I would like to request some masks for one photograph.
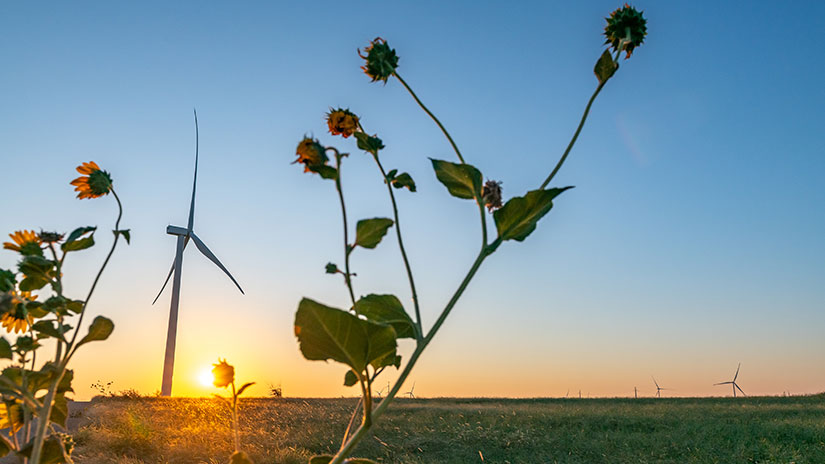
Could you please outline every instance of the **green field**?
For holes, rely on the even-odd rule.
[[[357,455],[389,463],[825,463],[825,395],[795,397],[650,399],[398,399],[379,423],[373,436],[360,444]],[[80,463],[225,463],[232,447],[229,409],[218,399],[98,398],[84,409],[76,434],[75,460]],[[259,463],[306,463],[310,455],[333,452],[338,446],[356,400],[350,399],[242,399],[242,447]]]

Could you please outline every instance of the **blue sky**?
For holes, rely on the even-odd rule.
[[[384,164],[413,174],[420,192],[399,194],[402,224],[422,300],[425,325],[432,323],[473,259],[480,238],[473,204],[450,197],[433,176],[427,157],[455,160],[446,140],[398,83],[370,84],[355,50],[381,35],[400,55],[399,72],[448,127],[467,158],[489,178],[502,180],[506,198],[539,185],[561,154],[596,83],[591,69],[602,50],[604,17],[620,3],[595,1],[573,3],[525,2],[507,6],[474,2],[372,2],[343,8],[335,2],[214,4],[189,2],[0,4],[0,89],[0,150],[8,205],[1,229],[40,228],[67,230],[79,225],[98,224],[105,230],[115,212],[112,200],[76,201],[68,184],[78,163],[93,159],[113,174],[134,238],[131,246],[120,249],[90,312],[110,315],[117,325],[112,339],[76,358],[79,396],[97,379],[150,392],[159,387],[169,296],[150,306],[174,255],[174,240],[164,233],[166,224],[185,224],[193,161],[192,107],[199,112],[201,153],[196,230],[248,291],[241,297],[226,278],[192,248],[185,255],[176,385],[185,394],[209,394],[186,382],[221,355],[262,385],[282,383],[288,396],[356,394],[341,386],[342,367],[302,360],[292,333],[293,312],[302,295],[344,307],[348,297],[339,279],[322,274],[327,261],[341,262],[340,214],[333,186],[291,164],[296,143],[307,133],[350,152],[343,179],[352,219],[392,214],[376,166],[349,141],[327,135],[323,117],[330,106],[348,107],[385,140]],[[648,38],[603,90],[570,159],[553,183],[572,186],[525,244],[507,243],[488,261],[411,377],[423,396],[551,396],[581,389],[594,395],[623,395],[650,386],[650,374],[684,394],[724,394],[709,384],[725,379],[741,360],[743,387],[747,393],[822,392],[825,374],[812,368],[825,351],[825,186],[821,31],[825,30],[825,6],[815,2],[773,3],[635,3],[648,17]],[[393,239],[353,256],[357,293],[395,293],[406,303],[409,294]],[[83,294],[104,251],[102,246],[82,257],[67,271],[78,297]],[[16,257],[0,252],[0,267],[12,267]]]

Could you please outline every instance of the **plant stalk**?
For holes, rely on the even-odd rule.
[[[335,152],[336,162],[336,176],[335,181],[336,189],[338,193],[342,210],[345,257],[345,280],[353,306],[355,305],[356,299],[355,301],[353,286],[351,280],[351,275],[350,271],[349,258],[351,250],[348,240],[348,229],[346,208],[341,183],[341,160],[342,156],[335,148],[328,148]]]

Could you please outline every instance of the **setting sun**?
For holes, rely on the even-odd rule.
[[[205,368],[198,374],[198,380],[201,385],[207,387],[213,387],[213,376],[210,368]]]

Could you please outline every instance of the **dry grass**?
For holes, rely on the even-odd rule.
[[[825,396],[786,398],[633,399],[551,400],[468,399],[398,400],[380,422],[374,434],[359,447],[356,454],[389,463],[482,463],[479,451],[489,463],[706,463],[750,462],[771,463],[825,463]],[[75,456],[78,463],[225,463],[232,449],[229,409],[217,399],[140,399],[101,399],[92,403],[85,413],[87,422],[75,435],[78,443]],[[356,401],[352,399],[244,399],[242,403],[241,422],[243,447],[258,463],[305,464],[311,455],[335,452]]]

